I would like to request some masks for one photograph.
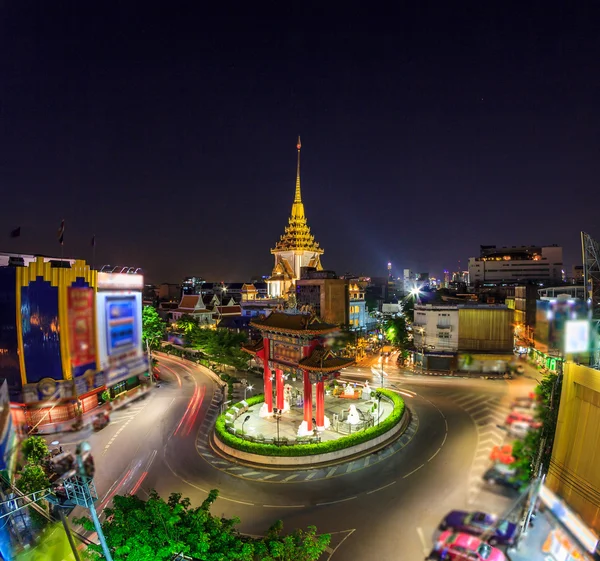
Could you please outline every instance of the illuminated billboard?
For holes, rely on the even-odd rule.
[[[106,329],[107,351],[108,355],[112,356],[126,352],[135,348],[136,340],[136,304],[134,295],[126,295],[128,296],[111,297],[107,298],[105,310],[106,316]]]
[[[70,287],[67,289],[70,356],[74,377],[77,377],[89,370],[95,370],[96,354],[95,350],[94,329],[93,289],[82,287]]]
[[[140,292],[118,291],[107,291],[96,294],[97,316],[98,352],[100,367],[105,372],[105,382],[108,387],[120,381],[145,373],[148,369],[147,360],[142,350],[142,296]]]
[[[565,353],[585,353],[589,351],[590,347],[590,322],[587,320],[567,320],[565,323]]]

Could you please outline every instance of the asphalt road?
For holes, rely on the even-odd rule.
[[[280,518],[288,529],[316,525],[319,531],[332,534],[332,542],[325,559],[332,558],[336,561],[369,559],[412,561],[422,560],[432,547],[440,520],[451,509],[481,509],[502,514],[515,500],[483,485],[481,475],[488,466],[489,449],[504,440],[505,433],[499,428],[515,396],[524,395],[534,386],[534,380],[526,376],[513,381],[411,376],[396,367],[393,360],[384,363],[384,385],[401,393],[417,419],[410,440],[397,450],[390,449],[359,461],[315,470],[263,471],[235,465],[215,456],[208,442],[210,428],[218,412],[214,384],[204,369],[175,358],[161,358],[159,366],[164,381],[148,397],[112,414],[110,425],[90,438],[97,464],[96,484],[102,509],[117,494],[137,492],[143,496],[152,487],[164,496],[179,491],[199,505],[209,489],[218,488],[221,495],[214,508],[214,513],[240,517],[242,531],[252,534],[262,534],[273,521]],[[380,376],[368,362],[343,372],[347,380],[368,379],[372,385],[380,385]]]

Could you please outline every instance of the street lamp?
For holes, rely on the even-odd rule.
[[[275,417],[277,425],[277,445],[279,445],[280,439],[280,433],[279,424],[281,416],[283,411],[282,410],[277,408],[273,408],[273,416]]]
[[[246,400],[247,394],[247,390],[253,391],[253,385],[249,385],[244,387],[244,400]]]
[[[243,421],[242,424],[242,428],[241,433],[242,431],[242,436],[244,436],[244,426],[246,422],[250,419],[250,415],[247,415]]]

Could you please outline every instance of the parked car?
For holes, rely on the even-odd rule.
[[[483,474],[483,479],[490,485],[498,485],[517,490],[521,488],[522,484],[521,482],[515,480],[516,470],[509,466],[502,464],[495,464]]]
[[[486,533],[487,541],[490,545],[500,544],[513,544],[517,531],[517,525],[511,522],[504,520],[499,520],[494,515],[482,512],[469,512],[456,510],[449,513],[440,524],[440,530],[449,530],[468,533],[476,536],[480,536]]]
[[[521,422],[529,424],[533,428],[537,428],[541,427],[541,423],[535,420],[533,413],[529,413],[516,411],[513,411],[506,417],[505,422],[508,426],[516,422]]]
[[[506,561],[504,554],[498,549],[486,543],[474,536],[464,533],[454,533],[450,531],[445,531],[440,536],[433,550],[427,558],[427,560],[460,561]]]
[[[539,405],[539,400],[537,396],[534,392],[530,392],[528,395],[515,398],[514,403],[513,401],[512,407],[518,407],[535,408]]]
[[[524,422],[513,422],[508,429],[508,434],[516,438],[522,439],[526,437],[528,433],[532,430],[531,424]]]

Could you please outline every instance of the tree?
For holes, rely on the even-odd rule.
[[[407,360],[411,344],[407,327],[407,322],[405,316],[399,316],[388,320],[387,320],[384,327],[387,340],[399,349],[403,360]]]
[[[40,436],[30,436],[23,441],[21,445],[21,451],[28,462],[35,464],[39,464],[43,458],[49,454],[49,450],[46,442],[44,438]]]
[[[409,296],[402,301],[402,312],[404,316],[409,323],[414,323],[414,297]]]
[[[267,533],[266,537],[256,544],[255,559],[263,561],[317,561],[330,543],[331,537],[329,534],[317,535],[317,530],[315,526],[309,526],[306,531],[299,529],[285,536],[282,535],[283,529],[283,522],[280,520],[273,524]]]
[[[189,314],[183,314],[177,321],[176,325],[177,327],[177,331],[184,334],[189,335],[197,329],[199,328],[198,321],[194,317]]]
[[[105,510],[106,516],[102,526],[107,543],[113,554],[114,561],[171,561],[175,555],[182,554],[196,560],[211,561],[289,561],[316,561],[330,541],[330,536],[317,536],[315,527],[309,527],[306,531],[298,530],[287,536],[283,536],[281,522],[277,522],[269,531],[266,537],[258,539],[240,534],[235,527],[240,521],[236,518],[229,519],[212,515],[209,510],[218,496],[218,491],[212,490],[201,506],[193,508],[189,500],[178,493],[173,493],[166,502],[153,490],[146,501],[134,496],[114,496],[113,507]],[[74,521],[83,525],[86,530],[93,531],[93,523],[87,518],[82,518]],[[97,560],[103,559],[100,546],[93,544],[89,546]]]
[[[166,325],[154,307],[150,306],[144,306],[142,312],[142,341],[145,346],[147,343],[151,350],[156,350],[160,348],[162,340],[164,336]]]
[[[516,478],[521,481],[526,482],[537,476],[534,470],[540,461],[542,473],[547,473],[549,468],[557,421],[562,382],[562,377],[555,374],[549,374],[543,378],[535,390],[539,403],[536,413],[536,419],[543,424],[539,430],[530,431],[524,440],[515,442],[513,446],[513,455],[517,472]]]
[[[28,494],[46,489],[50,487],[50,482],[43,468],[39,464],[28,464],[22,469],[16,482],[16,487],[25,494]]]

